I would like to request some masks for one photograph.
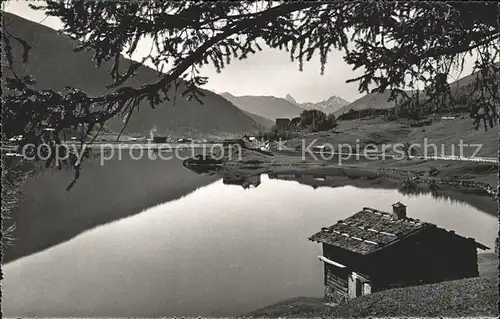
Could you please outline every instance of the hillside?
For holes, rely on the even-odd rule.
[[[273,127],[272,126],[276,123],[271,120],[255,114],[253,113],[242,110],[242,112],[251,118],[259,125],[265,130],[271,129]]]
[[[280,302],[245,315],[245,317],[256,318],[286,317],[307,318],[357,318],[380,317],[487,317],[498,317],[498,279],[482,278],[472,278],[430,285],[426,285],[406,288],[394,289],[359,297],[348,301],[337,306],[329,306],[321,298],[298,297]]]
[[[219,94],[242,110],[249,112],[268,119],[274,122],[276,118],[290,118],[299,116],[303,109],[285,99],[272,96],[235,96],[227,92]]]
[[[14,36],[24,39],[32,47],[27,64],[21,63],[21,45],[16,41],[11,41],[17,74],[22,75],[32,74],[37,82],[37,87],[41,89],[55,89],[61,91],[67,86],[71,86],[81,89],[94,96],[106,93],[105,86],[111,83],[109,72],[111,68],[111,63],[106,63],[99,68],[95,67],[92,61],[92,53],[85,51],[74,53],[75,42],[68,37],[52,29],[30,21],[9,13],[2,12],[9,32]],[[194,100],[188,101],[179,94],[184,90],[181,84],[174,104],[174,93],[172,89],[171,101],[167,101],[152,109],[147,101],[143,102],[133,116],[124,132],[146,134],[155,126],[158,133],[169,133],[173,135],[202,133],[206,134],[246,132],[254,132],[258,130],[258,126],[255,121],[221,96],[209,91],[204,90],[203,106]],[[158,80],[157,72],[145,66],[137,70],[137,75],[124,85],[138,87],[144,84]],[[119,131],[122,126],[122,119],[113,119],[107,124],[112,131]],[[128,60],[124,58],[120,65],[128,66]]]
[[[432,144],[440,146],[435,152],[439,154],[452,155],[454,146],[456,156],[459,152],[460,141],[466,145],[482,144],[476,156],[495,157],[498,151],[498,144],[485,141],[494,141],[499,133],[494,129],[486,131],[482,129],[476,131],[473,126],[473,120],[467,116],[447,121],[441,121],[439,115],[430,117],[432,124],[423,128],[419,127],[408,127],[407,118],[389,122],[381,118],[340,121],[336,132],[323,132],[306,134],[303,138],[307,146],[315,140],[315,145],[331,144],[338,148],[345,144],[355,148],[357,143],[378,145],[380,148],[382,144],[395,146],[399,143],[414,143],[418,145],[422,145],[422,149],[415,148],[418,154],[423,154],[425,150],[423,144],[426,140],[428,145]],[[294,148],[302,145],[302,138],[288,140],[287,146]],[[475,152],[475,148],[463,146],[463,156],[471,156]],[[428,153],[434,152],[430,146]]]
[[[337,96],[332,96],[325,100],[316,103],[312,102],[299,103],[295,101],[295,99],[290,95],[286,95],[286,99],[291,102],[294,101],[294,104],[304,109],[309,110],[315,109],[320,110],[326,113],[326,114],[333,113],[337,111],[347,105],[351,103]]]
[[[390,94],[390,90],[387,90],[382,93],[370,93],[349,104],[342,107],[335,112],[337,116],[347,112],[352,109],[358,110],[371,108],[378,109],[392,108],[396,104],[394,101],[390,102],[387,101]],[[477,80],[477,73],[473,73],[465,76],[449,84],[451,89],[452,94],[455,98],[459,98],[464,95],[472,91]],[[419,98],[421,101],[425,99],[425,93],[422,89],[419,93]],[[406,92],[410,94],[411,90]]]
[[[336,111],[335,112],[336,115],[340,115],[349,111],[352,109],[358,110],[361,109],[366,109],[370,108],[379,109],[391,108],[395,106],[395,102],[389,102],[387,101],[390,95],[390,91],[387,90],[382,93],[374,92],[375,93],[370,93],[360,98],[349,104],[343,106]]]
[[[326,315],[334,317],[353,317],[382,316],[399,317],[407,316],[430,317],[438,316],[442,317],[487,316],[498,316],[498,280],[486,278],[471,278],[466,279],[408,288],[395,289],[380,293],[376,293],[351,300],[341,305],[327,310]]]

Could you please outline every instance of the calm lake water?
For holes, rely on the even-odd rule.
[[[360,189],[349,186],[336,188],[313,188],[296,182],[276,180],[263,176],[260,187],[245,190],[237,185],[224,185],[220,180],[198,189],[182,198],[152,207],[138,214],[87,231],[63,243],[4,265],[2,309],[5,316],[83,317],[229,316],[238,315],[289,298],[300,296],[323,297],[323,265],[316,257],[322,253],[320,245],[306,240],[311,234],[368,206],[389,211],[392,203],[400,201],[407,205],[408,216],[431,222],[492,247],[498,230],[497,218],[468,205],[434,198],[429,195],[407,197],[395,190],[373,189]]]

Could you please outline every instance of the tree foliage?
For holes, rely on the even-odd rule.
[[[323,126],[325,130],[330,130],[334,128],[338,125],[337,122],[337,120],[334,114],[333,113],[329,113],[331,114],[328,114],[324,123],[324,126]]]
[[[234,59],[243,59],[267,46],[289,52],[292,61],[297,61],[301,71],[304,63],[319,55],[323,74],[329,51],[336,49],[345,52],[345,61],[355,69],[362,69],[362,75],[347,82],[358,82],[360,92],[391,90],[391,99],[400,99],[412,107],[418,107],[420,103],[408,103],[412,98],[402,89],[414,88],[417,81],[425,86],[426,103],[445,104],[452,111],[456,103],[447,79],[451,71],[463,69],[466,55],[476,58],[473,73],[477,79],[467,96],[470,106],[470,116],[474,118],[477,127],[482,120],[486,128],[494,125],[498,118],[499,29],[497,19],[499,10],[497,4],[484,2],[291,2],[277,1],[205,2],[183,1],[150,2],[134,1],[119,2],[103,1],[47,1],[42,5],[31,6],[59,18],[64,24],[64,32],[80,43],[75,51],[92,50],[97,67],[105,61],[115,61],[110,71],[113,81],[108,87],[114,91],[104,95],[92,97],[76,88],[70,88],[65,92],[34,89],[33,84],[36,79],[17,77],[10,50],[12,41],[20,42],[25,50],[24,58],[28,60],[30,45],[22,39],[15,38],[4,28],[3,42],[9,67],[14,77],[6,79],[5,88],[10,94],[5,97],[3,111],[3,135],[8,138],[21,132],[32,141],[39,141],[43,128],[48,126],[56,129],[56,136],[65,129],[80,125],[87,128],[87,134],[97,127],[102,127],[107,120],[119,115],[128,119],[141,100],[148,100],[153,108],[167,98],[170,87],[177,88],[181,78],[187,82],[187,90],[182,94],[202,102],[202,95],[198,87],[206,83],[208,79],[200,74],[200,67],[211,63],[219,72]],[[142,64],[133,62],[124,67],[119,65],[119,54],[133,55],[137,50],[139,42],[145,39],[151,41],[151,50],[142,62],[151,62],[159,72],[158,81],[138,87],[127,86],[127,81]]]
[[[1,208],[1,239],[0,246],[5,247],[11,245],[16,239],[13,234],[16,228],[16,224],[11,219],[12,213],[18,206],[23,194],[23,186],[31,173],[31,169],[22,166],[23,162],[12,163],[14,162],[12,158],[6,158],[4,155],[1,160]]]
[[[301,113],[299,126],[303,128],[310,128],[314,131],[325,131],[330,130],[337,126],[336,117],[332,114],[327,115],[320,110],[313,109],[311,110],[305,110]]]

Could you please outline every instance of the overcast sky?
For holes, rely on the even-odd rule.
[[[212,66],[204,67],[202,75],[209,77],[209,82],[203,87],[218,93],[229,92],[235,95],[271,95],[284,98],[287,93],[291,95],[299,102],[315,102],[324,100],[333,95],[338,96],[351,102],[362,96],[357,91],[357,83],[345,84],[346,80],[356,75],[350,66],[345,63],[342,57],[342,53],[337,51],[330,52],[324,75],[320,75],[320,68],[319,57],[314,58],[311,62],[304,64],[304,70],[300,73],[298,63],[292,63],[287,52],[264,48],[264,50],[253,55],[242,61],[235,60],[218,74]],[[61,28],[62,24],[57,18],[45,16],[43,12],[30,9],[27,1],[11,1],[4,5],[4,10],[55,29]],[[139,45],[139,53],[149,51],[150,45]],[[469,73],[464,71],[463,75]]]

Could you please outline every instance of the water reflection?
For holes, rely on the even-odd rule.
[[[258,175],[251,176],[239,175],[227,175],[223,177],[223,183],[226,185],[238,185],[246,189],[253,187],[254,188],[258,187],[261,183],[261,179],[260,174]]]
[[[248,177],[261,176],[259,187],[247,189],[225,185],[221,180],[196,190],[185,197],[155,206],[140,213],[88,231],[62,244],[10,263],[3,267],[5,278],[3,282],[3,312],[7,316],[70,317],[116,316],[125,317],[191,316],[235,316],[289,298],[300,296],[323,297],[322,267],[316,256],[321,253],[320,248],[306,239],[322,227],[349,216],[364,206],[389,209],[391,203],[402,201],[408,205],[408,215],[453,230],[462,235],[472,237],[492,248],[497,231],[496,218],[469,206],[458,206],[426,196],[408,198],[396,190],[387,190],[382,188],[322,187],[315,189],[299,183],[269,178],[258,169]],[[226,168],[212,173],[221,178],[228,172],[232,176],[242,170],[236,168]]]
[[[270,179],[296,182],[317,189],[321,187],[336,188],[350,185],[362,188],[396,189],[400,193],[409,197],[416,196],[429,195],[436,199],[448,201],[454,204],[470,204],[479,209],[496,215],[496,201],[486,199],[491,197],[482,189],[461,189],[448,185],[441,185],[434,182],[417,182],[411,179],[387,179],[373,171],[344,168],[333,170],[327,174],[301,168],[289,168],[285,169],[244,165],[227,166],[217,165],[195,164],[188,165],[184,162],[185,167],[201,175],[217,176],[223,179],[224,184],[231,185],[239,185],[246,189],[253,187],[257,187],[261,184],[260,175],[267,174]]]
[[[261,174],[267,171],[268,169],[255,166],[227,166],[208,164],[198,164],[190,162],[186,160],[182,164],[190,170],[199,174],[221,177],[224,185],[234,185],[241,186],[243,189],[256,188],[261,184]]]
[[[126,155],[106,161],[102,166],[99,160],[86,160],[80,177],[71,190],[64,191],[74,176],[73,169],[52,169],[36,171],[23,187],[23,197],[13,214],[11,222],[16,224],[14,235],[16,239],[13,246],[3,248],[3,263],[7,263],[21,257],[26,256],[64,242],[85,231],[106,223],[110,223],[125,217],[137,214],[149,207],[185,196],[198,188],[209,184],[217,180],[218,176],[200,175],[183,168],[181,160],[151,160],[147,158],[135,160]]]

